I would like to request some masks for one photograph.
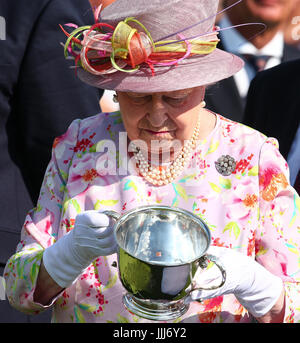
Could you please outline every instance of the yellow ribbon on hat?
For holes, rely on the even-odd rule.
[[[114,31],[112,38],[112,46],[114,51],[115,49],[115,55],[121,58],[126,59],[128,55],[129,49],[129,45],[133,35],[137,32],[137,30],[131,27],[123,21],[120,21]]]
[[[191,53],[194,54],[208,54],[212,52],[216,49],[219,40],[209,41],[205,41],[193,39],[194,40],[187,40],[191,45]],[[170,40],[166,41],[160,41],[155,43],[155,47],[154,51],[157,52],[186,52],[187,50],[185,41],[181,42],[178,42],[174,40]]]

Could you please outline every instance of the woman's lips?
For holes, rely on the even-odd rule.
[[[154,131],[146,129],[143,130],[145,131],[149,134],[157,137],[173,137],[174,135],[174,130],[172,131],[165,131],[167,130],[161,131]]]
[[[169,133],[171,131],[159,131],[145,130],[152,134],[157,135]]]

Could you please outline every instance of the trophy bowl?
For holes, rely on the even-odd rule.
[[[157,205],[150,205],[136,208],[120,216],[117,212],[109,211],[103,212],[115,219],[115,236],[118,246],[118,267],[120,280],[127,292],[123,298],[124,305],[132,312],[144,318],[155,320],[173,320],[183,315],[189,309],[189,304],[186,300],[189,293],[199,288],[194,288],[193,278],[198,267],[204,268],[207,264],[207,255],[205,254],[211,243],[211,237],[209,229],[201,218],[183,209]],[[221,271],[222,280],[219,285],[202,289],[212,289],[220,287],[224,284],[226,275],[225,271],[214,256],[209,255],[209,260],[213,261]]]

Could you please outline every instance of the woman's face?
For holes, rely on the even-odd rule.
[[[236,6],[236,11],[240,11],[240,14],[246,15],[250,18],[254,20],[265,23],[269,25],[279,24],[284,22],[287,18],[292,9],[295,0],[247,0],[242,2],[239,6]],[[229,3],[233,3],[233,0]]]
[[[169,92],[149,93],[118,92],[118,98],[123,121],[127,133],[130,140],[141,140],[145,142],[149,150],[153,151],[153,142],[151,150],[151,142],[155,141],[164,142],[166,148],[171,145],[173,140],[179,140],[182,145],[185,140],[190,139],[197,123],[200,112],[203,108],[201,103],[204,97],[205,91],[205,86]]]

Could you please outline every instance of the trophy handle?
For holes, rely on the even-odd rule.
[[[107,210],[109,211],[105,211],[101,212],[108,216],[112,218],[116,221],[122,216],[117,212],[115,211],[111,211]]]
[[[217,289],[223,286],[226,280],[226,271],[219,260],[216,256],[210,254],[206,254],[200,258],[198,262],[199,266],[203,269],[206,268],[209,262],[210,261],[214,263],[218,268],[221,274],[222,278],[222,279],[219,285],[208,287],[207,288],[201,287],[192,288],[191,292],[197,290],[212,290]]]

